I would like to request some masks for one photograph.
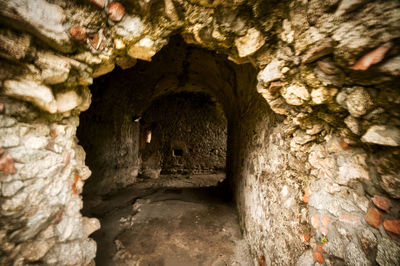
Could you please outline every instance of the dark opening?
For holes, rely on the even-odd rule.
[[[236,81],[231,68],[226,65],[226,58],[198,48],[188,46],[179,38],[175,38],[149,62],[139,61],[134,68],[126,70],[116,69],[112,73],[96,79],[91,89],[93,95],[91,107],[81,115],[77,136],[86,153],[86,162],[93,174],[84,187],[84,215],[98,217],[103,227],[92,236],[98,244],[97,265],[112,265],[123,260],[122,251],[130,253],[125,263],[135,263],[138,256],[149,265],[184,265],[199,264],[210,265],[222,258],[224,262],[233,261],[233,251],[241,240],[237,214],[233,205],[230,187],[225,185],[226,175],[234,170],[225,168],[234,165],[234,147],[229,147],[228,124],[232,130],[241,108],[239,102],[235,102],[230,94]],[[174,247],[169,251],[168,245],[173,245],[173,232],[189,247]],[[236,232],[227,238],[224,234],[224,227]],[[215,67],[227,76],[216,73]]]
[[[184,156],[183,155],[183,150],[181,149],[173,149],[173,156],[178,157]]]

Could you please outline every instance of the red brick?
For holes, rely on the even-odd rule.
[[[325,253],[324,246],[326,243],[321,243],[323,244],[319,244],[317,247],[317,251],[321,253]]]
[[[317,251],[316,251],[313,253],[314,261],[316,261],[320,263],[324,263],[324,261],[323,257],[321,253]]]
[[[0,173],[8,173],[12,174],[16,172],[13,159],[8,153],[0,158]]]
[[[367,212],[366,217],[366,222],[370,225],[376,228],[378,228],[382,222],[381,220],[382,216],[382,214],[379,210],[374,207],[370,207]]]
[[[111,2],[108,6],[108,15],[110,19],[111,20],[115,22],[121,21],[122,17],[123,18],[125,11],[125,10],[122,4],[118,2]]]
[[[373,203],[380,209],[386,211],[388,211],[391,207],[392,205],[390,200],[385,197],[380,196],[376,195],[372,198]]]
[[[368,69],[371,65],[379,63],[384,57],[386,53],[393,45],[391,42],[388,42],[379,47],[363,56],[363,57],[356,62],[351,68],[351,69],[356,70],[360,70],[364,71]]]
[[[400,220],[398,219],[394,220],[384,220],[383,225],[386,231],[399,235],[400,235]]]
[[[86,30],[84,28],[77,26],[70,28],[69,32],[71,35],[72,39],[76,42],[80,44],[83,44],[86,40]]]
[[[322,223],[325,227],[329,227],[328,226],[330,222],[330,218],[329,215],[323,215],[321,219]]]
[[[311,236],[308,234],[303,234],[302,237],[303,241],[308,242],[310,240]]]
[[[310,194],[310,190],[308,186],[305,190],[304,196],[303,197],[303,201],[306,203],[308,203],[308,201]]]
[[[318,214],[314,214],[311,218],[311,223],[313,227],[317,230],[319,229],[320,225],[319,215]]]
[[[361,223],[361,218],[359,216],[344,214],[339,216],[339,221],[346,224],[354,226],[360,225]]]

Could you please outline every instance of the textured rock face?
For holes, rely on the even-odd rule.
[[[259,71],[258,75],[243,65],[225,67],[224,59],[191,50],[185,55],[176,50],[174,61],[186,56],[192,56],[192,71],[169,69],[149,86],[169,92],[190,82],[199,90],[206,88],[221,104],[228,120],[228,175],[234,188],[242,226],[256,262],[260,265],[284,265],[322,263],[329,265],[362,264],[398,265],[399,250],[397,225],[400,193],[399,143],[400,95],[398,90],[399,70],[400,5],[397,0],[381,1],[180,1],[86,1],[54,1],[2,0],[0,4],[0,87],[0,198],[0,264],[42,263],[56,265],[88,265],[95,255],[95,243],[87,237],[89,233],[97,228],[96,222],[84,219],[79,212],[82,202],[79,195],[90,172],[84,164],[84,152],[76,143],[75,131],[78,124],[78,115],[90,106],[90,93],[87,87],[97,77],[113,70],[115,63],[132,67],[137,59],[150,61],[167,42],[173,33],[180,32],[185,42],[227,55],[228,59],[238,64],[250,63]],[[378,195],[391,201],[390,209],[377,200]]]

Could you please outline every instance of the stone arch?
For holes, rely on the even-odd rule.
[[[263,97],[266,101],[250,101],[262,111],[244,112],[240,125],[236,124],[235,149],[238,157],[234,159],[236,196],[243,229],[258,264],[291,264],[310,261],[353,264],[357,262],[396,265],[400,250],[398,241],[399,167],[399,93],[395,88],[399,78],[399,5],[397,1],[330,1],[323,3],[316,1],[170,1],[139,1],[136,5],[127,0],[120,3],[104,1],[72,2],[14,0],[0,2],[1,23],[6,26],[1,32],[1,138],[1,224],[2,262],[41,260],[49,264],[88,264],[94,256],[95,245],[87,236],[98,227],[96,221],[82,217],[79,213],[81,187],[91,173],[84,164],[84,151],[76,144],[75,135],[79,114],[90,106],[90,92],[87,86],[92,83],[92,79],[111,71],[115,63],[124,68],[134,65],[136,59],[149,60],[169,41],[167,37],[179,31],[186,42],[227,54],[229,59],[239,64],[250,63],[260,70],[256,87],[259,94],[248,94],[249,83],[242,64],[235,71],[237,100]],[[272,123],[269,108],[284,118]],[[208,77],[216,74],[219,67],[205,69]]]

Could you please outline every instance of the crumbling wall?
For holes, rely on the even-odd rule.
[[[1,220],[7,222],[1,229],[1,262],[39,260],[55,264],[85,264],[94,256],[93,249],[77,249],[88,241],[84,233],[72,241],[58,237],[46,239],[48,219],[26,221],[38,209],[21,199],[37,193],[43,200],[44,207],[55,192],[40,189],[42,172],[50,182],[61,182],[61,186],[74,196],[74,173],[60,179],[57,172],[38,171],[11,196],[6,192],[9,181],[25,173],[18,167],[28,160],[35,160],[35,165],[51,161],[36,158],[41,141],[35,141],[33,146],[21,135],[17,135],[9,128],[36,127],[36,120],[20,118],[10,127],[5,121],[13,117],[9,111],[21,105],[15,99],[21,99],[24,106],[35,106],[41,110],[29,109],[28,114],[40,113],[40,121],[47,128],[55,121],[70,121],[89,106],[90,94],[87,88],[94,78],[112,71],[116,63],[126,69],[134,65],[136,59],[149,60],[165,45],[172,34],[179,32],[186,42],[223,53],[237,64],[250,63],[259,70],[257,90],[275,113],[283,116],[274,123],[263,123],[263,117],[274,116],[267,108],[260,108],[261,115],[252,122],[247,113],[258,114],[246,107],[254,105],[253,95],[242,88],[254,89],[248,78],[236,78],[249,72],[229,64],[227,68],[219,68],[223,63],[219,59],[184,78],[212,89],[225,110],[228,121],[228,143],[235,143],[241,153],[236,155],[235,148],[228,148],[228,158],[232,158],[229,173],[234,181],[241,222],[258,265],[280,264],[284,265],[321,263],[397,265],[399,256],[399,189],[400,103],[398,90],[399,68],[400,6],[397,0],[381,1],[264,1],[250,0],[221,1],[183,0],[106,2],[102,1],[44,1],[13,0],[0,2],[1,29],[0,39],[2,102],[4,108],[2,120],[3,154],[1,158]],[[54,238],[54,246],[33,259],[22,251],[22,245],[38,240],[47,245],[52,244]],[[75,203],[64,196],[60,206],[72,210],[61,222],[68,217],[80,217],[77,193]],[[14,216],[6,212],[8,204],[21,204],[24,208]],[[29,230],[33,225],[37,226],[28,237],[17,240],[18,229]],[[66,231],[81,232],[85,224],[78,220]],[[73,132],[65,140],[76,144]],[[83,159],[76,162],[78,170],[84,166]],[[173,87],[177,84],[166,78],[168,84]],[[34,137],[45,136],[44,130]],[[176,61],[183,56],[177,52]],[[242,127],[231,122],[238,121]]]

